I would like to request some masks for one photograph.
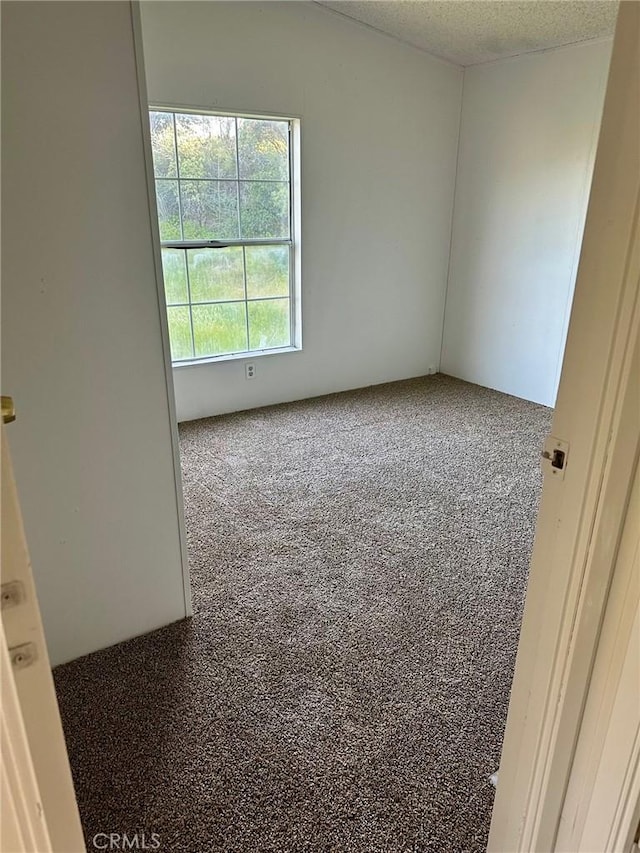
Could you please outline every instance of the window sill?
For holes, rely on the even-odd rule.
[[[253,351],[249,352],[227,354],[219,356],[172,362],[172,369],[180,369],[206,365],[217,364],[223,362],[242,360],[247,361],[253,360],[254,358],[288,353],[301,352],[303,347],[293,346]]]

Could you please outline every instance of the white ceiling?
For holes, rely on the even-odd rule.
[[[530,0],[524,3],[513,0],[395,0],[368,0],[364,2],[318,0],[321,5],[447,60],[466,66],[514,55],[570,44],[613,34],[618,4],[613,0]]]

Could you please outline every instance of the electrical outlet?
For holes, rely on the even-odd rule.
[[[246,380],[250,380],[255,378],[256,372],[255,365],[252,363],[245,364],[245,368]]]

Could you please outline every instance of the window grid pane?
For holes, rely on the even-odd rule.
[[[173,178],[177,177],[175,137],[173,130],[174,120],[174,114],[158,111],[150,111],[150,123],[152,150],[155,176],[159,178]]]
[[[184,239],[183,212],[182,190],[178,149],[177,140],[176,115],[173,113],[173,121],[172,125],[176,155],[176,173],[178,181],[178,192],[177,196],[180,225],[180,229],[181,239]]]
[[[235,116],[235,145],[236,167],[236,175],[238,182],[240,177],[240,163],[238,141],[238,118]],[[240,238],[243,236],[243,232],[240,201],[239,184],[236,186],[237,200],[238,234]],[[246,295],[246,273],[245,275],[245,297]],[[247,341],[248,339],[248,329],[247,331]]]
[[[238,178],[236,150],[236,137],[237,129],[235,119],[228,117],[199,114],[180,113],[175,115],[178,162],[181,177],[196,179],[234,179]]]
[[[201,299],[193,291],[194,264],[189,258],[189,253],[214,257],[229,249],[211,249],[201,250],[183,249],[163,250],[174,255],[182,254],[188,302],[170,301],[172,291],[165,284],[168,311],[173,314],[169,324],[172,349],[172,358],[174,362],[195,360],[284,348],[291,345],[291,302],[289,290],[290,244],[284,243],[263,247],[253,246],[249,243],[231,249],[237,252],[242,251],[242,291],[234,298]],[[251,295],[248,290],[247,253],[258,249],[278,249],[287,252],[286,280],[286,295]],[[225,316],[229,326],[227,331],[220,329]],[[205,327],[208,321],[211,327],[208,333]],[[240,332],[240,325],[244,325],[243,335]]]
[[[245,303],[246,305],[248,295],[247,290],[247,275],[246,252],[246,246],[243,246],[243,260],[244,282],[244,295]],[[250,337],[249,328],[248,305],[245,309],[246,335],[247,337],[247,347],[249,347],[249,343]]]
[[[186,249],[191,288],[190,302],[195,303],[209,303],[241,300],[245,298],[243,247],[229,247],[218,249]]]
[[[272,348],[285,347],[290,344],[289,298],[278,298],[247,302],[247,310],[249,321],[249,349],[253,351]]]
[[[167,312],[172,358],[174,361],[192,359],[194,354],[193,343],[192,327],[189,307],[168,306]]]
[[[241,245],[232,248],[195,250],[184,248],[163,251],[182,255],[187,301],[183,303],[185,283],[174,259],[173,279],[165,271],[167,304],[173,312],[169,326],[173,361],[186,361],[289,347],[292,340],[291,281],[292,268],[290,154],[290,120],[265,120],[160,111],[150,112],[163,133],[162,168],[156,171],[162,241],[211,240],[237,240]],[[187,132],[189,152],[182,151],[178,122]],[[252,246],[252,241],[261,239],[279,241],[267,246]],[[215,152],[212,161],[206,162],[208,150]],[[168,136],[173,131],[173,147]]]
[[[189,304],[189,298],[187,286],[187,280],[184,253],[180,250],[164,248],[161,250],[163,274],[165,289],[165,296],[167,305],[182,305]]]
[[[264,239],[289,239],[290,234],[289,187],[289,182],[267,182],[255,181],[249,182],[239,181],[239,201],[242,230],[241,236],[245,238]]]
[[[247,294],[248,298],[289,296],[290,252],[288,245],[281,244],[266,246],[249,246],[245,248]]]
[[[192,352],[192,358],[195,358],[195,339],[193,325],[192,306],[191,283],[187,253],[183,250],[184,263],[187,281],[187,291],[189,303],[189,319],[191,330]]]
[[[194,305],[191,309],[193,318],[195,355],[200,358],[221,355],[225,355],[247,351],[246,314],[246,303],[242,301],[233,303],[221,303],[210,305]]]
[[[222,240],[239,238],[238,211],[238,181],[206,181],[182,178],[179,182],[181,190],[181,201],[182,229],[185,240],[198,240],[213,239]]]
[[[246,118],[239,118],[237,136],[239,149],[241,153],[239,160],[241,167],[238,172],[239,178],[270,179],[289,180],[289,123],[284,121]]]
[[[180,205],[179,200],[179,182],[174,179],[157,179],[156,184],[156,192],[160,237],[162,241],[178,239],[182,238]]]

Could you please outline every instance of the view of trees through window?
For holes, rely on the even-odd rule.
[[[151,110],[150,121],[167,310],[172,358],[173,362],[284,347],[291,345],[291,298],[290,121]],[[200,241],[219,241],[225,244],[221,249],[191,245]]]

